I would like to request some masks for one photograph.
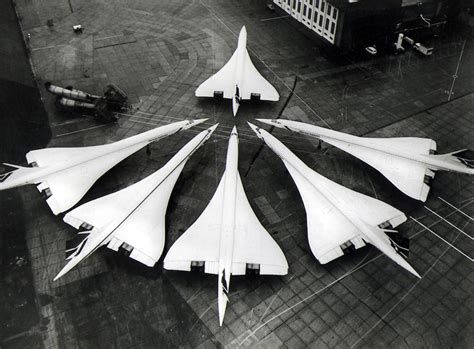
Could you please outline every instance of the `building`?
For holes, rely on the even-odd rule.
[[[429,27],[433,29],[439,25],[446,23],[446,19],[454,13],[459,7],[459,0],[273,0],[274,4],[300,22],[314,34],[323,39],[327,43],[343,50],[351,50],[371,45],[388,46],[394,42],[398,32],[402,32],[408,28],[412,30]]]

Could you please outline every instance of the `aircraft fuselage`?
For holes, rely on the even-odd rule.
[[[110,220],[106,225],[99,227],[93,227],[99,231],[95,234],[91,233],[85,242],[83,247],[77,250],[78,252],[74,254],[69,262],[54,279],[55,281],[73,268],[80,262],[89,256],[100,247],[109,243],[114,233],[129,219],[136,213],[138,209],[155,190],[167,179],[170,174],[184,164],[189,158],[211,135],[217,126],[217,124],[206,131],[202,131],[200,135],[196,136],[159,170],[139,182],[134,184],[136,186],[135,195],[127,202],[129,210],[118,211]],[[164,246],[164,239],[163,246],[157,246],[158,250],[162,250]],[[150,189],[149,183],[154,184]]]
[[[230,278],[232,269],[234,242],[236,207],[238,172],[238,138],[235,127],[230,136],[226,162],[224,189],[224,197],[230,198],[224,202],[221,219],[221,234],[219,256],[218,293],[218,303],[219,319],[221,326],[223,321],[225,311],[228,300],[228,295],[230,283]]]
[[[49,166],[33,167],[20,167],[12,172],[12,175],[19,178],[5,178],[4,183],[0,182],[0,190],[4,190],[30,184],[36,184],[44,181],[47,177],[81,165],[90,161],[98,160],[103,157],[109,156],[115,153],[118,156],[126,154],[117,154],[121,152],[129,155],[137,151],[146,145],[180,131],[191,127],[197,123],[202,122],[202,120],[187,120],[154,129],[139,134],[113,143],[83,148],[83,154],[71,157],[62,161]],[[82,148],[69,148],[79,150]],[[63,149],[68,150],[68,148]]]
[[[246,50],[247,36],[247,32],[245,26],[241,29],[238,40],[238,44],[236,52],[237,57],[236,58],[235,83],[235,93],[233,99],[233,111],[234,117],[238,110],[240,104],[241,96],[241,92],[243,88],[244,78],[245,60]]]
[[[305,130],[287,125],[283,127],[301,134],[306,134],[328,142],[329,144],[331,139],[349,143],[347,147],[353,145],[367,148],[398,157],[421,163],[432,170],[440,170],[451,171],[468,174],[474,174],[474,169],[468,168],[453,156],[446,154],[435,155],[433,154],[417,154],[415,149],[411,152],[404,151],[400,149],[396,149],[389,146],[382,146],[372,141],[373,140],[377,140],[377,138],[371,138],[359,137],[311,125],[305,126]],[[275,126],[281,127],[276,124]]]
[[[377,248],[395,262],[418,277],[419,275],[408,262],[391,247],[389,238],[382,229],[370,225],[357,216],[346,203],[344,197],[336,196],[331,189],[334,185],[339,186],[325,177],[312,170],[294,154],[280,142],[273,137],[265,137],[262,130],[251,125],[258,136],[263,139],[268,146],[282,159],[286,166],[290,165],[295,170],[299,172],[303,178],[319,192],[332,206],[336,210],[351,224],[360,232],[362,237]]]

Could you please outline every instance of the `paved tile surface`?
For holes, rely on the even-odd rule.
[[[311,254],[307,240],[305,211],[296,187],[280,160],[252,134],[245,122],[258,118],[289,118],[366,136],[418,136],[436,139],[440,153],[473,147],[473,62],[472,37],[467,39],[452,101],[446,99],[465,38],[460,34],[441,38],[433,56],[426,59],[411,52],[395,57],[380,57],[367,60],[331,56],[285,20],[260,21],[275,15],[267,10],[263,1],[99,1],[17,0],[24,31],[31,33],[30,49],[38,78],[100,94],[106,83],[115,82],[129,94],[133,109],[123,114],[117,124],[103,125],[87,117],[65,115],[54,110],[53,98],[42,91],[53,135],[48,146],[71,146],[103,144],[145,131],[155,126],[186,118],[209,117],[207,124],[221,123],[213,138],[190,159],[172,194],[166,220],[168,230],[165,252],[202,211],[213,194],[223,171],[228,136],[234,123],[238,126],[240,137],[239,167],[248,197],[259,219],[284,251],[290,266],[288,276],[233,277],[229,302],[223,327],[218,326],[215,276],[164,271],[160,262],[151,270],[110,251],[98,251],[57,283],[51,280],[64,264],[64,245],[76,232],[52,214],[33,186],[10,191],[21,200],[21,208],[11,208],[10,215],[22,221],[21,233],[26,239],[40,321],[31,331],[38,334],[38,347],[91,347],[106,343],[118,347],[182,346],[187,347],[285,347],[344,348],[348,347],[465,348],[472,346],[474,329],[472,324],[474,279],[472,264],[463,254],[473,257],[473,243],[464,233],[473,235],[471,220],[474,213],[472,180],[465,175],[438,173],[425,205],[405,197],[375,170],[336,149],[278,129],[271,131],[311,167],[337,182],[400,208],[411,217],[399,230],[411,237],[410,262],[422,276],[418,281],[370,246],[321,266]],[[282,97],[278,103],[244,103],[234,119],[229,101],[200,100],[193,96],[197,86],[226,62],[235,48],[237,31],[246,24],[251,57],[261,73],[276,87]],[[81,203],[125,187],[154,172],[203,126],[170,137],[152,146],[151,157],[141,151],[120,163],[96,183]],[[15,346],[24,334],[13,331],[0,338],[1,346]],[[77,36],[71,31],[74,24],[81,24],[85,31]],[[47,27],[46,20],[53,19],[55,26]]]

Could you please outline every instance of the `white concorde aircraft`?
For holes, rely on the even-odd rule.
[[[244,190],[238,170],[238,135],[235,126],[230,136],[227,154],[225,171],[215,193],[207,207],[196,221],[178,239],[169,250],[164,260],[164,269],[187,271],[199,269],[207,273],[219,275],[217,281],[219,322],[222,327],[225,310],[227,306],[231,275],[244,275],[248,273],[254,273],[262,275],[287,275],[288,265],[285,257],[280,248],[261,224],[250,206]]]
[[[66,247],[66,257],[69,261],[54,279],[54,281],[61,277],[103,245],[115,251],[122,249],[132,258],[148,266],[152,267],[159,259],[163,251],[165,238],[165,216],[170,195],[177,180],[188,159],[211,135],[216,128],[217,124],[201,132],[190,141],[160,169],[151,175],[136,183],[124,189],[89,202],[76,208],[65,215],[64,221],[79,230],[77,238],[70,241]]]
[[[248,100],[253,99],[258,100],[279,101],[279,95],[275,88],[259,73],[253,64],[246,48],[247,38],[247,32],[244,25],[240,32],[238,40],[238,45],[236,50],[228,62],[215,74],[201,84],[194,93],[196,97],[220,97],[233,100],[233,115],[236,115],[241,100]]]
[[[308,237],[311,250],[320,263],[324,264],[343,255],[345,250],[363,247],[367,243],[372,244],[396,263],[416,276],[420,277],[411,265],[404,259],[408,257],[408,239],[401,239],[401,235],[392,229],[407,220],[404,213],[385,203],[342,186],[322,176],[310,168],[277,139],[266,131],[254,125],[249,123],[253,130],[282,160],[296,184],[306,208]]]
[[[436,150],[436,143],[433,139],[412,137],[386,138],[378,138],[360,137],[296,121],[284,120],[256,119],[259,121],[276,127],[283,128],[302,134],[310,135],[330,144],[360,159],[376,169],[397,187],[401,191],[412,198],[426,202],[430,187],[429,185],[437,170],[453,171],[470,175],[474,174],[474,166],[470,161],[455,155],[467,150],[465,149],[446,154],[433,154]]]
[[[17,168],[16,170],[0,175],[0,191],[29,184],[38,184],[37,189],[48,197],[46,201],[52,211],[56,215],[69,209],[77,203],[97,180],[106,172],[118,163],[147,145],[168,136],[206,121],[207,119],[186,120],[159,127],[113,143],[95,146],[79,147],[48,148],[30,151],[26,154],[26,158],[31,167],[24,167],[5,163],[5,165]]]

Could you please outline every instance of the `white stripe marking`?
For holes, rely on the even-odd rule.
[[[78,133],[94,129],[110,125],[108,124],[102,124],[104,125],[99,125],[83,129],[70,132],[56,135],[55,138],[61,137]]]
[[[470,257],[460,250],[453,245],[445,239],[426,226],[422,223],[415,219],[414,217],[410,216],[410,218],[428,231],[430,232],[437,237],[450,246],[470,261],[474,261],[474,259]]]
[[[459,228],[443,217],[441,216],[437,213],[429,208],[430,207],[424,206],[424,208],[428,210],[441,219],[457,230],[461,233],[463,234],[472,240],[474,239],[473,237],[472,237],[468,234]]]
[[[285,15],[283,16],[273,17],[269,18],[261,19],[262,23],[264,21],[269,21],[278,19],[287,18],[291,16],[289,15]]]
[[[473,218],[468,215],[464,212],[453,205],[444,199],[438,196],[438,200],[439,199],[456,210],[458,212],[470,219],[472,222]]]

